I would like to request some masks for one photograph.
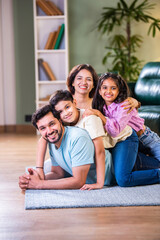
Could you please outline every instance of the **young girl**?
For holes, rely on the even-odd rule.
[[[106,73],[101,76],[98,83],[93,100],[92,106],[95,110],[95,114],[101,118],[104,124],[105,129],[110,135],[114,137],[118,135],[124,128],[127,125],[131,126],[133,130],[132,135],[126,138],[126,140],[118,142],[114,147],[110,149],[112,155],[114,170],[116,181],[119,186],[125,187],[129,187],[139,185],[151,184],[160,182],[160,165],[159,156],[157,153],[159,148],[155,143],[155,148],[150,147],[151,150],[157,149],[158,150],[152,153],[158,158],[147,156],[143,153],[139,152],[136,143],[138,139],[138,134],[141,137],[146,130],[146,128],[144,125],[144,120],[139,117],[137,111],[133,109],[129,114],[127,110],[122,107],[125,104],[121,103],[127,98],[128,94],[128,88],[126,83],[119,75],[110,73]],[[158,141],[159,143],[159,137],[153,133]]]
[[[129,113],[122,107],[123,103],[122,102],[128,97],[129,91],[127,84],[123,78],[119,75],[111,73],[104,73],[99,79],[98,85],[94,96],[93,103],[93,108],[97,109],[106,116],[105,121],[103,117],[103,120],[105,129],[112,137],[116,137],[127,125],[136,131],[139,139],[139,150],[149,155],[154,157],[160,161],[160,140],[159,136],[155,133],[148,127],[144,126],[144,119],[140,118],[136,109],[134,109]]]

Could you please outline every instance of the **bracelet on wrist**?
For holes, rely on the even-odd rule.
[[[36,169],[37,168],[43,169],[43,167],[37,167],[36,165]]]

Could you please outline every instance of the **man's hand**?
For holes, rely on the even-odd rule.
[[[19,187],[23,190],[25,190],[29,188],[31,189],[31,188],[35,189],[38,188],[39,184],[41,179],[37,171],[31,168],[28,169],[29,174],[25,173],[25,174],[19,177]]]
[[[30,175],[30,179],[29,179],[27,188],[32,189],[40,189],[40,185],[41,179],[37,171],[31,168],[32,169],[28,169],[28,171]]]
[[[30,175],[26,173],[25,174],[19,177],[19,186],[22,190],[26,190],[28,188],[28,184],[30,179]]]

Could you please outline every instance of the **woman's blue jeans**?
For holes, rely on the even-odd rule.
[[[139,142],[138,137],[135,131],[133,129],[133,134],[124,141],[118,142],[115,147],[111,150],[113,160],[114,170],[116,181],[119,186],[124,187],[128,187],[140,185],[154,184],[160,182],[160,178],[159,161],[158,161],[151,157],[147,156],[142,153],[138,153],[138,148]],[[134,167],[139,170],[134,171]],[[149,166],[147,166],[148,161],[149,162]],[[141,169],[145,169],[146,170],[141,170]]]

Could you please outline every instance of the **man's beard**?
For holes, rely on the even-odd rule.
[[[61,139],[63,131],[62,126],[59,133],[58,130],[53,131],[53,132],[43,138],[47,141],[47,142],[55,144],[56,143]],[[52,135],[54,133],[59,136],[55,139],[51,141],[52,140],[48,140],[48,136]]]

